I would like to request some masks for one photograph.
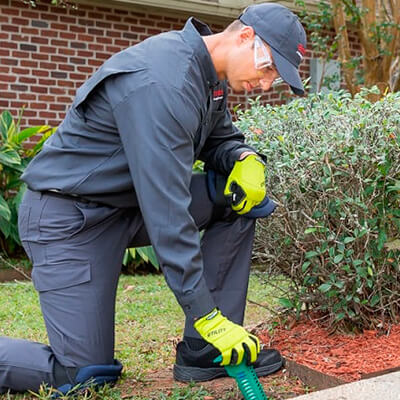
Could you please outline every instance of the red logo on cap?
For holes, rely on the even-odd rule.
[[[302,44],[298,44],[297,48],[301,55],[304,56],[306,51],[306,50]]]

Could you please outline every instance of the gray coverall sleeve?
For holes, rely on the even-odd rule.
[[[198,229],[189,211],[191,201],[190,186],[194,153],[193,146],[193,137],[199,122],[197,113],[193,104],[174,88],[167,88],[158,83],[153,83],[135,89],[112,109],[128,162],[139,204],[150,239],[156,253],[167,283],[173,292],[186,315],[193,318],[203,316],[216,306],[203,277],[203,262],[200,249],[200,238]]]
[[[207,139],[199,157],[205,164],[206,169],[212,169],[226,175],[229,174],[232,169],[235,162],[244,151],[257,151],[244,143],[244,135],[237,127],[233,125],[231,115],[228,109],[226,107],[224,111],[218,111],[220,115],[210,135]]]

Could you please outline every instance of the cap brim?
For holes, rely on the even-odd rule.
[[[277,68],[281,78],[290,86],[292,91],[297,95],[304,95],[304,87],[297,68],[292,64],[278,52],[271,47],[272,54],[274,62]]]

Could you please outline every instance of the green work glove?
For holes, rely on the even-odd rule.
[[[239,214],[244,214],[250,211],[255,206],[261,203],[266,196],[265,177],[265,165],[261,158],[258,155],[252,154],[241,160],[236,161],[232,170],[228,177],[224,191],[224,195],[231,198],[232,202],[231,203],[232,209]]]
[[[216,307],[210,313],[194,322],[194,326],[201,336],[205,340],[211,344],[221,352],[222,360],[221,365],[229,365],[232,361],[232,349],[237,352],[236,364],[240,364],[246,351],[249,362],[255,362],[260,351],[260,344],[258,338],[248,332],[241,326],[232,322],[222,315]]]

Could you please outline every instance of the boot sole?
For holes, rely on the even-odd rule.
[[[208,381],[219,378],[228,376],[228,375],[224,367],[212,368],[201,368],[197,367],[183,366],[175,364],[173,368],[173,376],[176,381],[185,382],[201,382]],[[284,363],[285,362],[281,361],[280,362],[266,366],[260,367],[254,369],[258,377],[266,376],[276,372],[281,369]]]

